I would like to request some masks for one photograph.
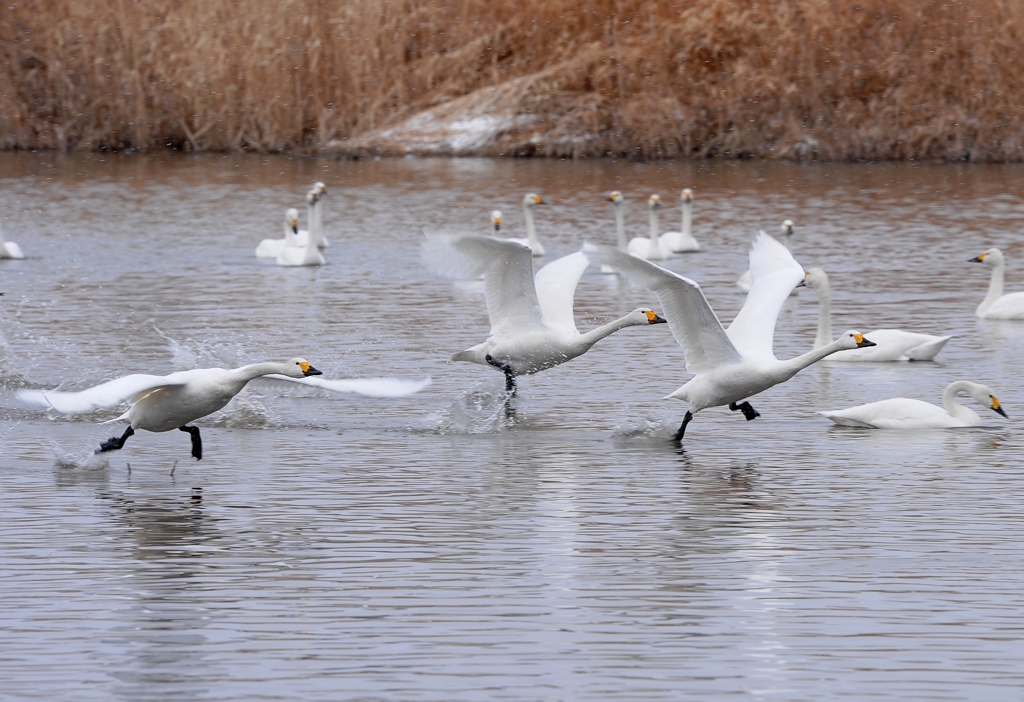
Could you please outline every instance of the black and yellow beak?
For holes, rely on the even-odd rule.
[[[661,317],[653,311],[649,310],[645,312],[649,324],[654,324],[667,323],[667,320]]]
[[[968,260],[968,262],[983,262],[986,255],[984,254],[980,254],[980,255]]]
[[[802,287],[806,287],[806,281],[809,274],[805,274],[804,278],[794,287],[798,288]]]
[[[854,338],[857,344],[857,348],[863,348],[872,347],[877,345],[876,343],[869,340],[861,334],[854,334]]]
[[[298,230],[298,221],[296,220],[291,220],[291,225],[293,232],[297,234]]]
[[[318,370],[313,367],[307,362],[303,362],[299,364],[299,365],[305,377],[318,375],[322,375],[322,372]]]
[[[999,414],[1005,418],[1008,418],[1008,416],[1003,409],[1002,409],[998,400],[995,396],[990,396],[991,401],[992,399],[991,409]]]
[[[545,205],[549,203],[542,198],[538,197],[536,198],[535,199],[535,204],[538,205]]]

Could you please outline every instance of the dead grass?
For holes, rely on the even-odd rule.
[[[0,7],[0,148],[147,150],[161,148],[317,152],[351,143],[372,151],[366,136],[428,108],[488,87],[514,85],[498,108],[515,117],[513,126],[480,151],[487,153],[581,157],[613,154],[636,158],[746,157],[1024,161],[1024,113],[1018,107],[1024,81],[1024,6],[1009,0],[975,3],[931,1],[699,0],[677,4],[639,0],[520,0],[515,2],[400,0],[152,0],[20,0]]]

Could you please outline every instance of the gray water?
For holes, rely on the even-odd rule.
[[[327,161],[244,156],[158,157],[0,153],[0,225],[29,257],[0,263],[1,376],[0,695],[3,699],[148,700],[329,700],[1014,699],[1024,683],[1024,444],[1016,427],[1024,414],[1023,323],[977,321],[972,314],[987,285],[988,268],[965,262],[990,246],[1001,246],[1009,258],[1008,290],[1024,289],[1024,207],[1019,168],[988,166],[690,164],[461,160]],[[732,283],[746,267],[746,248],[757,229],[795,220],[794,253],[804,267],[823,266],[832,276],[835,331],[891,327],[956,336],[933,364],[821,364],[752,400],[763,416],[752,423],[722,408],[703,411],[689,427],[683,451],[669,440],[686,407],[663,397],[686,381],[683,356],[665,326],[625,329],[569,364],[522,380],[512,420],[502,410],[503,377],[489,368],[448,362],[450,354],[485,339],[488,327],[480,286],[444,281],[419,263],[420,229],[487,232],[489,210],[500,207],[509,236],[523,235],[521,197],[534,189],[552,204],[536,213],[549,261],[589,241],[614,241],[608,189],[626,193],[630,234],[646,233],[646,195],[663,195],[662,228],[677,229],[679,189],[696,189],[695,232],[707,250],[665,264],[700,282],[722,320],[730,321],[744,300]],[[222,412],[202,421],[205,459],[192,461],[186,434],[139,432],[120,452],[93,456],[92,449],[125,425],[99,426],[121,410],[52,417],[17,403],[19,386],[80,388],[131,372],[168,373],[182,368],[238,365],[300,354],[331,377],[432,377],[433,385],[417,397],[385,400],[255,384]],[[983,410],[983,429],[903,433],[835,428],[814,413],[900,395],[938,402],[945,384],[962,377],[991,385],[1012,419]],[[259,239],[280,236],[282,209],[297,205],[313,180],[325,180],[326,267],[288,270],[253,258]],[[657,300],[591,268],[576,291],[577,321],[582,330]],[[816,320],[816,295],[805,289],[787,303],[776,330],[776,353],[785,359],[811,348]]]

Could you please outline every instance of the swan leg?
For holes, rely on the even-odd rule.
[[[199,428],[194,426],[183,426],[178,428],[181,431],[190,433],[191,437],[191,455],[198,460],[201,460],[202,456],[202,443]]]
[[[731,411],[742,411],[746,420],[750,421],[761,415],[750,405],[749,401],[745,401],[739,404],[735,403],[731,403],[728,407]]]
[[[674,441],[680,441],[683,439],[687,425],[693,418],[692,412],[688,410],[685,416],[681,425],[674,436]]]
[[[508,364],[495,360],[489,353],[485,358],[487,363],[499,369],[505,374],[506,382],[506,392],[512,396],[516,396],[516,390],[517,386],[514,372]]]
[[[100,448],[93,453],[98,453],[121,449],[128,438],[132,436],[135,433],[133,428],[129,426],[121,437],[113,437],[102,443],[101,442]]]

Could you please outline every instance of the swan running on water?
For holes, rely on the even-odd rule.
[[[991,275],[989,289],[986,296],[976,309],[976,317],[988,319],[1017,320],[1024,319],[1024,292],[1003,294],[1005,266],[1005,257],[998,248],[991,248],[968,262],[981,262],[993,268]]]
[[[956,402],[956,395],[966,395],[1006,418],[1006,414],[991,389],[984,385],[962,380],[947,385],[942,397],[943,407],[911,398],[893,398],[836,411],[817,413],[842,426],[867,428],[912,430],[973,427],[982,425],[982,418],[972,410]]]
[[[533,256],[541,256],[545,255],[545,250],[537,238],[533,210],[535,206],[548,204],[541,197],[533,193],[527,193],[523,199],[523,206],[524,216],[527,232],[527,238],[510,238],[505,240],[525,246],[531,250]]]
[[[794,232],[794,226],[792,220],[787,219],[780,225],[780,232],[782,235],[781,243],[788,249],[790,248],[790,240]],[[750,269],[747,269],[736,282],[737,287],[743,292],[750,292],[752,285]],[[796,295],[796,287],[789,294]]]
[[[692,189],[686,188],[681,193],[682,209],[681,230],[677,232],[673,231],[667,232],[660,236],[661,241],[674,253],[696,252],[701,250],[700,245],[691,233],[692,224],[693,194]]]
[[[635,237],[628,242],[628,253],[646,260],[662,260],[672,257],[672,252],[668,245],[659,234],[658,211],[661,207],[660,198],[657,194],[650,196],[648,201],[649,215],[649,237]]]
[[[897,329],[879,329],[866,333],[876,346],[869,348],[837,352],[828,360],[845,361],[920,361],[933,360],[952,336],[937,336],[911,332]],[[831,296],[828,276],[822,268],[811,268],[806,274],[804,281],[805,286],[815,290],[818,295],[818,319],[817,334],[813,348],[819,348],[828,344],[832,338],[831,309]]]
[[[122,377],[79,392],[46,391],[22,389],[16,394],[21,400],[66,414],[77,414],[117,405],[127,401],[132,406],[114,421],[128,420],[129,426],[121,437],[114,437],[102,443],[96,453],[121,449],[126,441],[138,428],[153,432],[165,432],[176,428],[191,435],[192,457],[202,459],[202,445],[199,428],[188,424],[221,409],[252,380],[259,378],[287,381],[338,392],[349,392],[378,397],[398,397],[418,392],[430,384],[429,378],[418,382],[386,378],[370,379],[330,380],[312,377],[322,374],[302,358],[294,358],[286,362],[270,362],[253,364],[230,370],[218,368],[196,369],[178,372],[165,376],[134,374]]]
[[[492,367],[506,374],[506,392],[515,395],[517,376],[533,374],[568,361],[588,351],[597,341],[624,327],[664,323],[663,319],[650,309],[640,308],[623,317],[582,334],[576,328],[573,315],[573,298],[578,282],[590,261],[581,251],[550,262],[534,275],[531,251],[526,247],[510,241],[483,237],[470,236],[457,238],[430,238],[424,245],[424,259],[441,273],[454,278],[471,278],[483,274],[491,333],[486,341],[453,355],[451,360],[471,362]]]
[[[724,329],[697,283],[651,263],[608,247],[585,246],[584,251],[590,258],[615,267],[635,284],[657,293],[673,335],[684,351],[687,371],[696,376],[668,396],[689,402],[689,408],[674,438],[680,442],[694,414],[706,408],[727,405],[731,411],[741,410],[748,421],[760,415],[745,399],[786,381],[804,368],[839,350],[868,347],[875,345],[857,331],[847,331],[831,344],[786,361],[777,360],[773,352],[773,336],[778,314],[791,289],[802,280],[804,273],[786,247],[762,231],[752,245],[749,255],[753,286],[741,310],[728,329]]]
[[[23,259],[24,257],[19,245],[17,243],[5,241],[1,231],[0,233],[0,259]]]

